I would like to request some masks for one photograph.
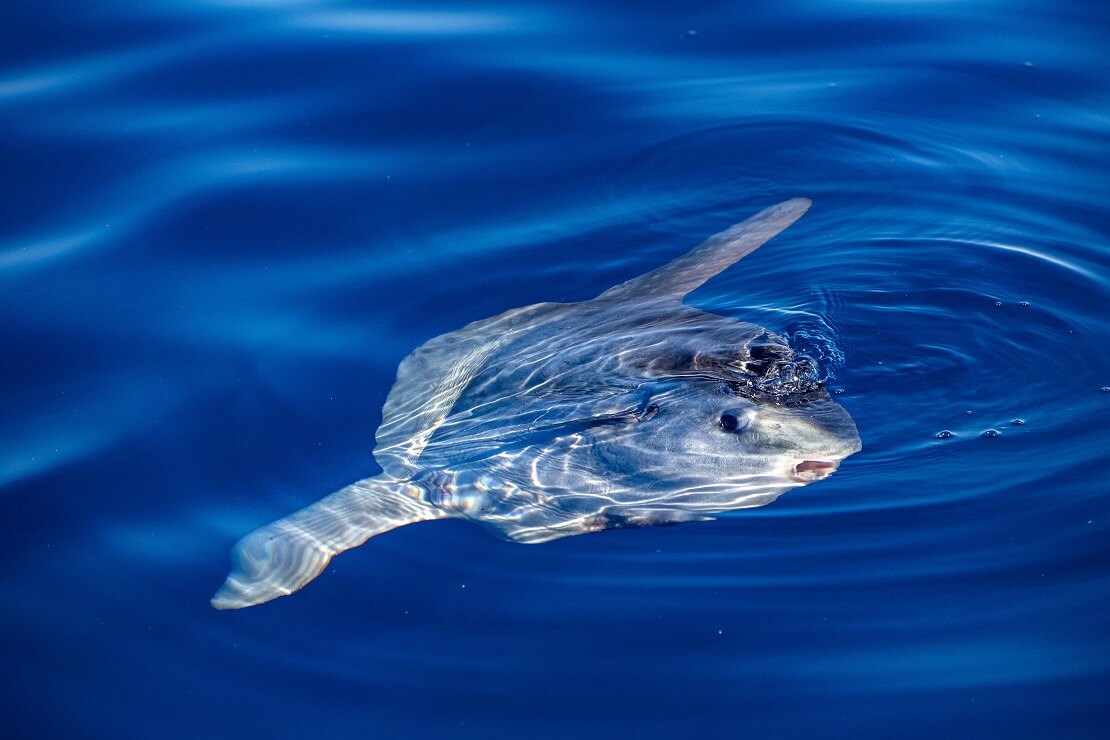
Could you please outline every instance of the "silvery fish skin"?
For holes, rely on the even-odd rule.
[[[333,555],[359,545],[375,535],[409,523],[451,517],[470,520],[507,539],[530,544],[605,529],[659,525],[710,518],[713,513],[766,505],[788,490],[826,477],[862,446],[853,420],[822,386],[813,361],[795,353],[785,340],[758,326],[699,311],[681,303],[684,296],[788,227],[805,213],[811,202],[800,197],[773,206],[717,235],[665,266],[609,289],[593,300],[572,304],[545,303],[511,310],[428,341],[404,360],[385,405],[374,454],[384,473],[357,482],[245,537],[233,549],[231,574],[211,602],[218,609],[242,608],[292,593],[317,576]]]

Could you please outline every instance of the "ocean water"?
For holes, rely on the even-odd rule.
[[[3,738],[575,737],[1103,737],[1110,720],[1110,258],[1107,252],[1110,152],[1110,11],[1102,2],[880,2],[381,4],[276,0],[60,3],[11,1],[0,12],[0,575]],[[429,522],[392,531],[333,561],[324,575],[294,596],[233,613],[209,607],[238,537],[379,468],[370,454],[383,403],[402,357],[431,337],[518,305],[583,299],[656,266],[763,207],[799,195],[815,202],[797,225],[690,296],[692,306],[772,328],[819,355],[864,444],[830,479],[790,492],[771,506],[675,527],[608,532],[528,547],[501,541],[462,521]]]

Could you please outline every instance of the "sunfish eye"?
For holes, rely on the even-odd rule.
[[[721,427],[727,431],[734,432],[747,425],[743,416],[733,411],[726,411],[721,414],[719,421]]]

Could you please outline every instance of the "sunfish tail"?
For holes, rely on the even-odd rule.
[[[255,605],[295,592],[320,574],[334,555],[362,544],[371,537],[410,523],[445,517],[444,512],[406,493],[407,483],[384,476],[379,476],[359,481],[299,511],[248,534],[235,545],[232,552],[232,569],[224,584],[210,601],[216,609],[235,609]]]

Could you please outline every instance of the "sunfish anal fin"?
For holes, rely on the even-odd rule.
[[[210,602],[216,609],[236,609],[258,604],[295,592],[320,574],[334,555],[362,544],[371,537],[409,523],[446,517],[447,513],[416,498],[404,489],[410,485],[382,475],[357,482],[303,509],[248,534],[237,543],[232,552],[232,569],[224,584]]]

